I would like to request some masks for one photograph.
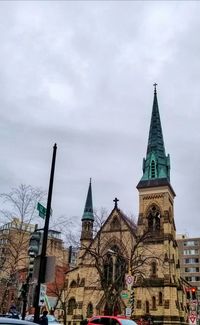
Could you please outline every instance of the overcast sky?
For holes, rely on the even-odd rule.
[[[142,176],[142,161],[146,153],[153,98],[153,83],[158,82],[158,99],[166,151],[171,157],[171,183],[176,193],[175,206],[175,220],[177,233],[186,233],[192,236],[200,236],[200,89],[200,2],[178,1],[156,2],[112,1],[59,1],[7,1],[0,1],[0,146],[1,150],[0,169],[0,193],[7,192],[23,183],[48,190],[49,176],[54,142],[58,145],[52,206],[54,219],[62,215],[80,220],[83,212],[90,177],[92,177],[93,203],[96,209],[104,207],[111,213],[115,196],[119,199],[119,207],[127,214],[138,215],[138,194],[136,186]]]

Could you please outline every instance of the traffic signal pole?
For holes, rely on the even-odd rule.
[[[46,263],[46,255],[48,236],[49,224],[51,208],[51,203],[53,187],[54,174],[56,157],[57,145],[55,144],[54,143],[52,160],[51,171],[50,175],[49,188],[47,202],[47,207],[45,220],[43,237],[41,254],[40,257],[40,262],[38,280],[35,293],[35,306],[34,321],[35,323],[39,323],[40,313],[39,299],[41,286],[42,283],[45,283]]]

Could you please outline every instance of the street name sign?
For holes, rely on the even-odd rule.
[[[129,298],[129,294],[125,292],[122,292],[121,294],[121,298],[124,299],[128,299]]]
[[[39,216],[44,219],[46,215],[46,210],[47,210],[43,205],[38,202],[37,207],[38,212],[39,210]]]

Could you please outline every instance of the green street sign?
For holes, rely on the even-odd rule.
[[[39,216],[44,219],[46,215],[46,209],[43,205],[38,202],[37,207],[38,212],[39,210]]]
[[[45,219],[47,210],[43,205],[38,202],[37,207],[38,212],[39,210],[39,216],[44,219]],[[53,211],[54,210],[50,209],[50,215],[52,216]]]
[[[39,217],[42,217],[40,218],[45,219],[45,215],[39,212]]]
[[[128,299],[129,298],[129,294],[127,293],[121,293],[121,298],[124,299]]]

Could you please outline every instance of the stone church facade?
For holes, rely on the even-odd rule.
[[[152,113],[146,157],[143,161],[143,175],[137,186],[139,194],[139,213],[137,225],[125,215],[118,207],[118,200],[114,199],[114,207],[107,219],[96,234],[94,234],[94,220],[92,198],[92,187],[90,182],[84,211],[82,219],[82,229],[79,255],[76,267],[67,273],[68,289],[66,293],[68,301],[67,320],[69,325],[78,325],[81,321],[94,315],[119,314],[125,315],[128,306],[132,311],[131,318],[137,320],[142,317],[151,318],[157,324],[187,324],[187,305],[185,289],[189,284],[180,277],[180,268],[176,238],[176,231],[174,217],[174,203],[175,193],[170,182],[170,157],[166,156],[158,105],[156,86],[155,84]],[[129,285],[126,281],[128,274],[134,282]]]

